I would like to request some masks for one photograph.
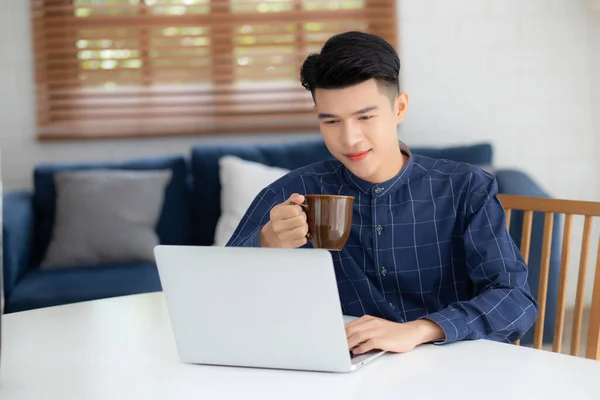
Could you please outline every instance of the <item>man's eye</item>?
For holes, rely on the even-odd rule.
[[[338,122],[337,120],[328,120],[323,122],[326,124],[334,124]]]
[[[362,116],[358,119],[363,120],[368,120],[372,118],[372,116]]]

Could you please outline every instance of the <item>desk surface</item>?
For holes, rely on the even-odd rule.
[[[95,399],[311,399],[395,399],[409,398],[462,399],[468,398],[503,399],[598,399],[600,395],[600,362],[487,341],[464,342],[442,346],[425,345],[408,354],[388,354],[355,372],[343,374],[270,370],[229,367],[187,365],[179,362],[162,292],[75,304],[5,315],[0,378],[0,396],[1,400],[32,399],[40,400]]]

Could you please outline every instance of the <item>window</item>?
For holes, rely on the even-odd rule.
[[[349,30],[359,30],[377,34],[396,45],[395,0],[35,0],[31,0],[34,38],[38,133],[39,139],[64,139],[157,136],[210,133],[304,131],[317,129],[311,96],[299,83],[299,67],[309,52],[317,52],[330,35]]]

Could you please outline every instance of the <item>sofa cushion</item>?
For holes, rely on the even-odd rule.
[[[93,265],[110,262],[154,261],[153,248],[159,244],[156,226],[164,200],[164,193],[171,176],[171,170],[151,171],[107,170],[96,169],[87,171],[61,171],[54,176],[57,196],[54,226],[50,243],[40,268],[53,268],[57,266],[78,266]]]
[[[225,156],[220,159],[221,205],[221,214],[217,223],[214,244],[218,246],[225,246],[231,237],[252,202],[262,189],[287,174],[289,170],[240,159],[233,156]]]
[[[55,218],[56,196],[54,174],[60,171],[101,169],[148,170],[171,170],[172,177],[165,191],[164,201],[156,230],[162,244],[189,244],[190,236],[189,205],[189,188],[188,165],[184,156],[165,156],[160,157],[141,159],[117,163],[95,163],[43,164],[34,169],[34,195],[33,200],[36,216],[35,243],[32,262],[34,266],[40,264],[49,243]]]
[[[192,149],[191,160],[191,167],[194,181],[193,186],[193,201],[192,216],[193,220],[192,233],[194,243],[200,245],[212,245],[218,219],[221,213],[220,198],[219,159],[226,155],[232,155],[245,160],[258,162],[267,165],[293,170],[312,163],[326,159],[333,158],[321,139],[297,142],[273,144],[228,145],[197,146]]]
[[[6,302],[6,312],[14,312],[77,302],[125,295],[161,291],[161,286],[156,266],[152,263],[116,263],[100,265],[88,268],[64,268],[53,270],[32,270],[20,281]]]
[[[454,161],[467,163],[479,166],[489,167],[492,163],[493,151],[491,144],[483,143],[482,144],[478,144],[463,146],[437,147],[411,147],[411,153],[423,156],[438,159],[446,159]]]

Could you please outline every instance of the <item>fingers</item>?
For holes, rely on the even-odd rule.
[[[365,315],[361,317],[350,322],[345,325],[347,333],[348,329],[352,329],[359,325],[361,325],[370,321],[372,321],[376,319],[375,317],[369,315]]]
[[[289,204],[294,204],[296,205],[304,203],[305,199],[306,198],[302,195],[297,193],[293,193],[288,199],[286,203]]]
[[[305,223],[304,225],[290,230],[282,230],[276,233],[278,238],[281,243],[285,243],[294,248],[303,246],[307,241],[308,225]]]
[[[308,241],[306,237],[303,237],[299,239],[295,239],[291,240],[288,242],[290,247],[295,248],[301,247],[301,246],[305,245]]]
[[[346,332],[349,349],[355,354],[362,354],[374,349],[400,353],[410,351],[422,342],[420,328],[410,323],[398,323],[370,316],[365,316],[346,324]]]
[[[379,339],[377,338],[372,338],[367,341],[361,345],[352,350],[352,354],[358,355],[363,354],[372,350],[379,349],[382,347],[379,344]]]
[[[284,243],[288,243],[290,246],[295,248],[300,247],[307,243],[308,239],[307,240],[308,226],[305,222],[304,225],[291,230],[284,231],[279,234],[280,241]]]
[[[306,216],[301,206],[289,203],[283,203],[276,206],[271,210],[270,217],[271,220],[284,220],[293,218],[302,215]]]
[[[299,215],[304,214],[303,209],[300,205],[304,203],[305,197],[302,195],[294,193],[287,200],[280,204],[274,207],[271,211],[270,219],[289,219]]]
[[[349,348],[351,349],[360,344],[363,344],[376,337],[379,332],[379,319],[369,315],[366,315],[362,317],[354,320],[345,325],[346,332]]]
[[[285,228],[278,232],[278,236],[281,240],[285,241],[306,238],[308,231],[308,225],[304,222],[298,226],[291,228]]]
[[[274,219],[272,221],[273,230],[280,240],[291,237],[292,238],[306,236],[306,232],[308,231],[308,227],[305,215],[300,215],[293,218],[287,219],[286,220]]]
[[[367,330],[363,330],[359,331],[347,336],[348,346],[349,349],[352,349],[358,345],[361,345],[378,336],[378,331],[373,329],[369,329]]]
[[[298,204],[302,204],[305,199],[302,195],[295,193],[283,203],[279,204],[272,209],[270,213],[270,229],[275,237],[274,243],[277,243],[277,247],[294,248],[300,247],[307,243],[308,224],[307,223],[307,215]]]

